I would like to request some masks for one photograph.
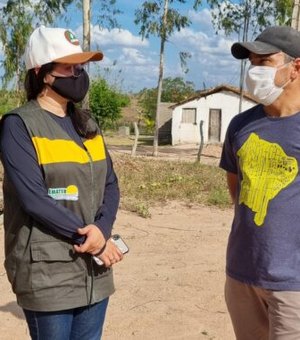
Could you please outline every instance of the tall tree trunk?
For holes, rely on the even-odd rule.
[[[300,5],[299,0],[295,0],[294,2],[292,16],[292,21],[291,26],[295,29],[299,31],[300,29]]]
[[[136,154],[136,152],[139,136],[139,132],[138,125],[135,121],[134,124],[135,138],[131,153],[131,155],[133,158]]]
[[[84,0],[82,1],[83,9],[83,50],[86,51],[90,51],[91,43],[91,0]],[[89,109],[89,96],[88,92],[83,101],[82,106],[85,109]]]
[[[157,104],[156,111],[155,124],[155,128],[153,146],[153,156],[157,157],[158,153],[158,147],[159,131],[160,119],[159,114],[161,100],[162,86],[163,79],[164,63],[164,48],[166,40],[166,28],[167,24],[168,4],[169,0],[165,0],[164,3],[163,23],[161,35],[160,54],[159,74],[158,83]]]
[[[17,93],[18,102],[17,104],[19,107],[20,103],[20,95],[21,85],[21,76],[20,59],[20,49],[18,43],[16,46],[16,65],[17,63],[16,72],[16,87],[15,89]],[[22,13],[21,9],[21,5],[19,1],[18,8],[18,12],[21,13]],[[21,29],[19,26],[19,33]]]
[[[249,21],[251,16],[251,8],[248,0],[246,0],[245,5],[245,10],[244,23],[242,41],[244,42],[248,40],[249,25]],[[239,108],[239,112],[242,112],[243,95],[244,87],[244,83],[246,67],[246,59],[242,60],[241,59],[240,78],[240,85],[239,83],[240,91]]]
[[[90,31],[91,21],[91,17],[90,15],[91,11],[90,6],[91,8],[91,0],[83,0],[83,44],[83,50],[85,51],[89,51],[90,49],[91,32]]]

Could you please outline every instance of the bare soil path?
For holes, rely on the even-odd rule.
[[[124,261],[115,266],[115,280],[117,291],[111,298],[104,331],[103,340],[195,340],[202,339],[233,340],[234,336],[223,297],[225,255],[227,239],[232,217],[232,209],[222,210],[214,208],[198,206],[189,207],[176,202],[172,202],[163,207],[158,207],[151,209],[152,218],[145,219],[121,210],[118,215],[114,231],[121,234],[131,248]],[[3,247],[1,247],[0,258],[0,340],[28,340],[29,336],[21,310],[15,302],[15,298],[7,281],[3,266]],[[3,226],[0,225],[0,244],[3,245]]]

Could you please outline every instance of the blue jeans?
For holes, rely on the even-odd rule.
[[[78,308],[54,312],[37,312],[23,309],[30,332],[31,338],[34,340],[97,340],[101,339],[102,331],[107,307],[109,298],[106,298],[100,302],[92,305]]]

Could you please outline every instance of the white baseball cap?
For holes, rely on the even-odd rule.
[[[26,68],[28,70],[52,62],[71,64],[80,64],[92,61],[99,61],[103,59],[103,55],[101,51],[93,52],[83,52],[79,42],[76,36],[71,30],[62,28],[50,28],[41,26],[34,30],[30,37],[26,47],[24,56]]]

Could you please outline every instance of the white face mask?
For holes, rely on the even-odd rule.
[[[266,106],[272,104],[280,95],[283,91],[283,88],[291,81],[289,80],[284,84],[280,87],[276,86],[274,80],[275,82],[275,77],[277,70],[278,70],[288,65],[288,63],[277,68],[268,66],[259,66],[251,65],[248,70],[246,77],[246,84],[249,91],[254,98],[260,103]]]

